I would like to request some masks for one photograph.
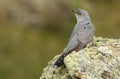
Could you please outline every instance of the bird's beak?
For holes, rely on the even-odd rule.
[[[72,10],[73,13],[76,13],[76,10]]]
[[[73,13],[81,15],[81,14],[82,13],[77,10],[72,10]]]

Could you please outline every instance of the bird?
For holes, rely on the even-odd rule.
[[[69,41],[66,47],[60,57],[55,61],[54,66],[58,68],[59,67],[63,65],[64,65],[64,58],[73,51],[77,51],[76,52],[86,47],[87,45],[88,44],[93,41],[94,35],[94,29],[95,31],[94,26],[91,21],[90,17],[88,13],[85,9],[76,9],[71,11],[74,12],[75,16],[77,20],[77,22],[74,27],[70,37],[69,40]]]

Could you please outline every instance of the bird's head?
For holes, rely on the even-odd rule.
[[[72,10],[72,12],[74,12],[78,22],[86,20],[90,20],[90,19],[89,15],[87,11],[83,9],[75,9],[77,10]]]

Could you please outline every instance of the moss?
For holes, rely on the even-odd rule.
[[[53,58],[53,60],[49,62],[48,66],[45,68],[43,73],[40,79],[72,79],[90,79],[120,79],[120,47],[120,40],[118,39],[113,39],[98,37],[96,38],[95,36],[94,41],[94,42],[90,44],[85,48],[77,52],[74,51],[70,54],[66,56],[64,60],[65,66],[59,67],[60,68],[55,68],[53,65],[54,63],[60,55],[57,55],[57,56]]]

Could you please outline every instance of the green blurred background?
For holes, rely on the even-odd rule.
[[[66,45],[74,25],[75,25],[76,21],[74,14],[70,11],[73,9],[82,8],[86,9],[89,13],[91,17],[93,23],[96,29],[95,34],[97,36],[99,36],[111,38],[120,38],[120,0],[0,0],[0,79],[39,79],[43,70],[43,69],[47,64],[49,60],[50,60],[56,55],[62,52]]]

